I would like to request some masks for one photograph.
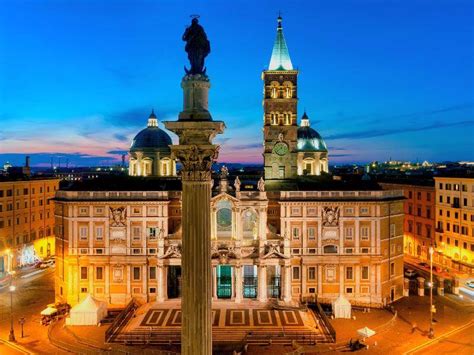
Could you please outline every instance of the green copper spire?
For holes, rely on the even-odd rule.
[[[291,61],[286,43],[283,33],[282,26],[282,18],[280,15],[278,18],[277,36],[274,44],[270,63],[269,70],[293,70],[292,62]]]

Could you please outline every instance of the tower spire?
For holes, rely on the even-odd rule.
[[[269,70],[293,70],[293,68],[288,49],[283,33],[282,22],[282,18],[280,14],[277,19],[277,34],[273,49],[269,67]]]

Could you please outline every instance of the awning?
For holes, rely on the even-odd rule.
[[[47,308],[40,312],[42,313],[39,314],[47,316],[52,315],[58,312],[56,308],[50,307],[48,306]]]
[[[361,336],[365,338],[371,337],[372,336],[376,334],[376,332],[372,330],[367,327],[365,327],[356,331]]]

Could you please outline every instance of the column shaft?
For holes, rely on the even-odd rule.
[[[187,181],[183,179],[182,222],[183,229],[182,242],[182,269],[183,275],[182,294],[182,355],[208,355],[212,354],[211,289],[211,246],[210,201],[211,193],[210,181]]]

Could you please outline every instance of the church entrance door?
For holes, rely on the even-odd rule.
[[[232,273],[231,266],[227,265],[219,265],[217,271],[217,297],[223,299],[227,299],[232,297]]]
[[[177,298],[181,297],[181,266],[169,266],[168,269],[167,286],[168,284],[168,298]]]
[[[255,265],[244,265],[244,278],[243,297],[246,298],[256,298],[257,296],[258,283],[256,267]]]

